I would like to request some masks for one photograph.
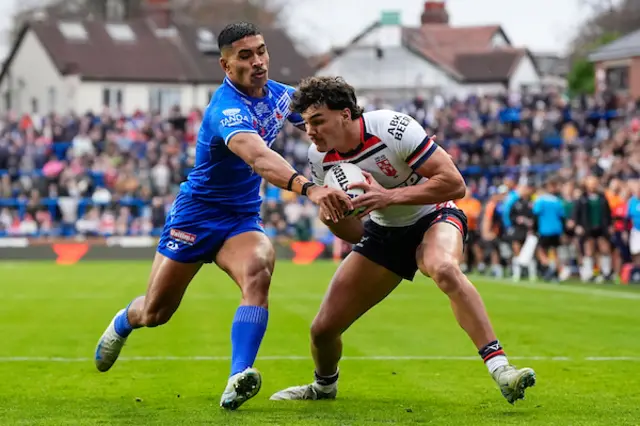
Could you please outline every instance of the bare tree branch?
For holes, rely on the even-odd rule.
[[[581,4],[591,8],[594,13],[581,27],[572,41],[570,45],[571,55],[572,59],[583,57],[593,48],[593,44],[605,34],[616,34],[623,36],[632,32],[640,28],[640,0],[624,0],[620,1],[610,0],[581,0]]]

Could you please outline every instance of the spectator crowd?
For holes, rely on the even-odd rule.
[[[570,99],[558,93],[535,94],[522,92],[501,96],[471,96],[465,99],[447,99],[441,96],[425,99],[415,98],[402,104],[388,105],[374,99],[367,101],[366,109],[391,108],[410,114],[424,126],[450,154],[467,180],[469,195],[461,204],[468,216],[473,236],[467,267],[499,274],[512,245],[494,252],[487,241],[509,231],[488,217],[487,205],[500,208],[501,198],[514,191],[533,203],[536,192],[551,179],[556,192],[565,203],[573,203],[584,193],[583,183],[591,176],[597,178],[595,192],[605,194],[613,219],[607,225],[607,239],[618,239],[611,252],[613,269],[630,258],[627,245],[632,226],[627,207],[628,200],[639,195],[637,181],[640,176],[640,123],[637,104],[632,101],[586,97]],[[203,112],[196,108],[187,112],[174,108],[168,116],[142,111],[128,116],[106,109],[100,113],[37,116],[8,114],[0,120],[0,236],[13,236],[77,238],[117,235],[159,235],[167,212],[179,187],[194,163],[195,143]],[[327,229],[317,221],[315,209],[308,201],[264,183],[262,214],[268,234],[274,238],[303,241],[318,240],[328,243],[332,241]],[[308,174],[306,137],[292,126],[286,126],[273,147],[298,169]],[[568,233],[579,236],[570,213],[565,219],[563,237]],[[562,242],[576,253],[584,253],[584,243]],[[536,233],[533,222],[528,232]]]

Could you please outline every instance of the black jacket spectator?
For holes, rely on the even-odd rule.
[[[602,193],[587,194],[585,193],[577,200],[574,210],[574,220],[577,226],[583,227],[587,236],[595,231],[601,231],[606,232],[612,224],[612,216],[608,201]]]

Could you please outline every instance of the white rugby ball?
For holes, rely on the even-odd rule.
[[[359,182],[366,182],[366,179],[361,170],[358,166],[350,163],[341,163],[332,167],[325,176],[325,184],[329,187],[342,190],[348,194],[351,199],[353,199],[358,196],[364,194],[364,190],[357,188],[349,189],[349,185]],[[351,211],[348,215],[357,215],[361,213],[367,208],[363,207],[355,211]]]

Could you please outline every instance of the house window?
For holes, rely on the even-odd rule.
[[[150,97],[149,104],[152,111],[156,111],[163,115],[167,115],[172,108],[176,106],[181,106],[182,91],[178,88],[154,88],[150,90]]]
[[[605,73],[606,83],[607,88],[614,91],[621,91],[628,90],[629,86],[629,66],[622,66],[616,67],[608,68]]]
[[[88,40],[88,34],[83,24],[79,22],[58,22],[58,29],[67,40],[76,41],[84,41]]]
[[[108,108],[117,110],[122,109],[123,101],[123,90],[120,88],[109,87],[105,87],[103,90],[103,103],[102,101],[103,106]]]
[[[134,42],[136,39],[136,34],[128,24],[117,23],[107,23],[106,28],[107,32],[114,41],[121,42]]]
[[[204,53],[210,54],[219,53],[220,50],[215,36],[211,31],[205,28],[199,28],[197,34],[197,45],[199,50]]]

